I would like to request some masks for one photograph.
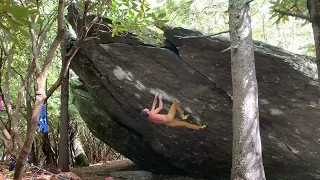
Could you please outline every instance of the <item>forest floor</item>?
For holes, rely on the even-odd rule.
[[[89,167],[73,168],[71,168],[71,172],[75,174],[77,176],[81,178],[81,180],[103,180],[109,176],[111,172],[120,171],[131,171],[140,170],[134,164],[132,161],[128,160],[119,160],[117,161],[111,161],[109,162],[90,165]],[[23,176],[23,180],[56,180],[61,179],[46,173],[32,171],[34,172],[26,172],[24,178]],[[195,180],[193,179],[188,177],[176,176],[158,175],[154,175],[152,180]],[[8,172],[8,166],[2,165],[0,163],[0,180],[10,180],[14,179],[11,177],[10,179],[10,173],[12,177],[13,172]]]

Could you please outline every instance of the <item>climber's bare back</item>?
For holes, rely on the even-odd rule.
[[[165,119],[166,115],[165,114],[161,114],[154,112],[150,111],[149,116],[148,118],[153,122],[159,124],[163,124],[165,123]]]

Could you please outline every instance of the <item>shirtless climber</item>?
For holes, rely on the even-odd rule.
[[[196,130],[202,129],[206,127],[206,125],[201,126],[188,123],[189,122],[182,121],[175,119],[176,111],[178,111],[180,115],[183,120],[187,119],[189,117],[186,115],[184,115],[184,111],[181,108],[176,101],[174,101],[169,110],[168,114],[159,114],[159,112],[163,109],[163,105],[162,98],[161,94],[157,93],[155,96],[152,106],[151,110],[147,109],[148,108],[143,109],[141,114],[143,117],[147,117],[153,122],[159,124],[163,124],[170,127],[185,127]],[[159,107],[155,108],[157,103],[157,99],[159,99]]]

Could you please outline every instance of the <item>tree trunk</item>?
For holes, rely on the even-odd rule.
[[[239,0],[229,0],[229,23],[231,43],[231,67],[232,75],[233,97],[233,147],[231,179],[234,180],[266,180],[265,176],[262,158],[261,141],[260,137],[259,122],[258,91],[255,67],[253,47],[252,37],[251,20],[249,12],[249,3],[242,4]]]
[[[75,167],[85,167],[89,166],[89,161],[87,156],[86,155],[81,142],[80,138],[76,135],[74,138],[74,140],[72,142],[74,151],[75,163]]]
[[[38,157],[37,159],[38,155],[36,152],[36,144],[34,140],[34,143],[32,145],[32,149],[30,154],[31,158],[31,163],[35,164],[33,165],[38,165]]]
[[[60,125],[58,122],[58,125],[55,131],[57,132],[53,134],[57,134],[56,135],[54,139],[54,143],[55,141],[54,145],[54,149],[56,153],[55,152],[56,156],[56,159],[59,159],[59,144],[58,146],[59,142],[58,143],[59,139],[59,133]]]
[[[318,82],[319,86],[318,103],[320,106],[320,46],[319,48],[320,44],[320,2],[317,0],[308,0],[307,3],[309,13],[311,18],[313,18],[314,22],[312,22],[312,25],[314,37],[316,54],[316,61],[318,72]]]
[[[51,167],[49,168],[55,167],[57,166],[55,158],[55,155],[51,147],[51,145],[48,132],[47,132],[43,134],[43,139],[42,137],[43,144],[42,148],[44,155],[45,153],[46,159],[46,163],[45,163],[47,167]]]
[[[67,73],[67,74],[63,80],[61,86],[61,103],[60,122],[60,128],[59,132],[60,136],[59,141],[59,167],[62,172],[68,172],[70,171],[69,166],[69,145],[68,134],[69,118],[68,114],[69,110],[68,111],[69,95],[69,69]]]
[[[14,178],[16,180],[21,180],[23,175],[23,173],[26,163],[26,159],[29,154],[31,150],[32,144],[34,140],[35,136],[35,131],[36,133],[38,121],[42,106],[45,100],[46,96],[44,93],[37,93],[36,98],[35,107],[33,111],[31,120],[30,125],[27,126],[27,129],[26,138],[24,142],[23,146],[20,151],[20,152],[15,169]],[[44,86],[37,89],[42,89],[42,92],[44,92]]]
[[[27,123],[29,123],[31,122],[32,110],[32,102],[31,95],[33,94],[27,94],[32,92],[32,79],[30,78],[28,78],[26,89],[27,93],[26,91],[26,111],[27,119]],[[35,164],[37,164],[38,163],[36,159],[35,148],[35,144],[33,141],[32,147],[31,154],[30,152],[31,158],[31,162]],[[33,61],[31,57],[31,60],[29,62],[29,66],[33,65],[32,64],[32,60]]]
[[[87,157],[80,139],[77,132],[77,124],[73,121],[71,121],[69,127],[69,133],[68,131],[69,136],[70,154],[72,154],[72,162],[74,162],[74,166],[77,167],[85,167],[89,166],[89,161],[88,157]]]
[[[32,93],[30,92],[32,92],[32,82],[31,78],[29,78],[27,84],[27,88],[26,103],[26,108],[27,120],[28,124],[31,120],[32,112],[32,101],[30,96],[32,95],[31,93],[29,96],[28,92]],[[29,63],[29,66],[31,66],[31,63],[33,62]]]

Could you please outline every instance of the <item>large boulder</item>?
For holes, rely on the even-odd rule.
[[[182,174],[211,179],[226,179],[230,177],[232,154],[232,88],[230,68],[230,51],[220,52],[228,48],[230,43],[227,37],[220,36],[214,37],[202,36],[200,32],[179,28],[164,28],[165,45],[159,47],[152,42],[147,43],[130,34],[122,37],[111,38],[110,33],[103,31],[94,34],[101,39],[93,38],[85,42],[72,61],[71,67],[82,83],[73,83],[72,90],[75,104],[88,127],[94,135],[145,170],[157,173]],[[316,66],[310,58],[290,53],[278,48],[259,42],[255,40],[255,58],[259,92],[260,126],[263,151],[263,161],[266,173],[267,179],[315,179],[320,178],[320,126],[318,122],[320,115],[317,110],[305,106],[313,100],[317,100],[318,89],[316,85]],[[183,108],[189,115],[188,122],[196,124],[206,124],[208,128],[197,131],[185,128],[174,128],[155,124],[140,116],[140,111],[145,107],[150,108],[155,92],[161,92],[164,96],[165,107],[162,113],[167,113],[173,99],[177,99]],[[69,13],[68,20],[76,30],[76,24],[72,21],[74,13]]]

